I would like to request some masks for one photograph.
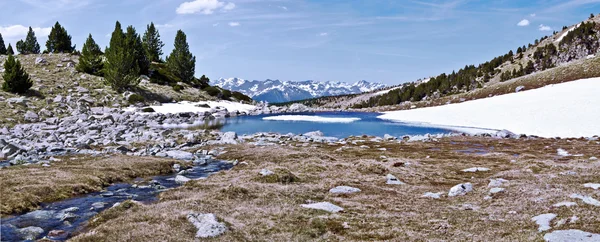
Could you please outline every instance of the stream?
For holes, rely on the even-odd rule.
[[[84,230],[88,220],[97,214],[119,203],[129,199],[144,203],[157,202],[159,193],[181,185],[174,181],[177,173],[167,175],[157,176],[150,181],[142,183],[143,179],[139,178],[134,180],[134,184],[120,183],[108,186],[104,191],[91,193],[77,197],[55,202],[41,204],[40,209],[24,214],[14,215],[1,219],[1,241],[23,241],[39,239],[45,237],[52,240],[63,241]],[[233,164],[225,162],[214,162],[200,166],[196,166],[185,171],[184,176],[193,180],[206,178],[213,173],[232,168]]]

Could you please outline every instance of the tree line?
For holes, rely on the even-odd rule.
[[[130,25],[123,31],[121,24],[117,21],[108,46],[103,52],[90,33],[87,38],[80,53],[76,51],[76,46],[72,45],[71,38],[64,27],[57,22],[52,28],[47,40],[45,53],[71,53],[80,55],[79,62],[75,67],[78,71],[104,77],[105,82],[115,90],[121,92],[137,85],[140,79],[140,75],[148,75],[152,81],[163,84],[170,84],[176,89],[176,83],[181,82],[200,88],[207,88],[209,80],[204,74],[200,79],[194,77],[196,57],[190,52],[186,35],[182,30],[178,30],[175,38],[173,51],[163,61],[161,57],[164,44],[161,40],[158,30],[153,23],[148,24],[142,37],[137,33],[135,28]],[[3,76],[5,81],[2,86],[3,90],[16,93],[24,93],[31,87],[32,83],[19,61],[13,56],[15,53],[10,43],[7,48],[0,33],[0,55],[9,55],[4,65],[5,72]],[[16,44],[17,51],[21,54],[40,54],[40,46],[33,30],[30,26],[25,40],[19,40]]]
[[[461,92],[480,88],[494,77],[499,76],[501,82],[525,75],[555,67],[555,62],[561,52],[566,50],[572,45],[583,47],[590,51],[597,49],[600,42],[598,39],[600,31],[596,23],[592,21],[588,21],[580,24],[566,35],[558,44],[559,48],[553,43],[541,46],[540,43],[550,37],[548,35],[534,41],[534,43],[527,46],[518,47],[515,54],[511,49],[507,54],[496,57],[491,60],[477,66],[473,65],[468,65],[458,71],[454,71],[450,74],[443,73],[435,77],[432,77],[428,82],[416,83],[408,83],[385,94],[373,97],[361,103],[354,105],[353,108],[361,108],[399,104],[400,103],[410,101],[420,101],[426,98],[432,98],[455,94]],[[534,51],[524,66],[520,62],[517,67],[511,70],[501,71],[500,66],[507,62],[514,63],[524,57],[524,53],[530,50]],[[590,18],[595,17],[591,14]],[[566,26],[563,30],[567,30]]]

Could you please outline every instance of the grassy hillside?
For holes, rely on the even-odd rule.
[[[388,93],[373,92],[356,95],[329,97],[299,101],[304,104],[315,107],[344,109],[389,110],[429,106],[480,98],[514,92],[516,87],[522,86],[526,89],[537,88],[545,85],[580,79],[600,76],[596,55],[600,52],[600,15],[569,27],[565,26],[561,31],[534,41],[534,43],[518,47],[515,52],[511,51],[479,65],[467,65],[463,68],[448,74],[444,73],[426,80],[407,83],[388,89]]]
[[[140,84],[126,93],[117,93],[105,84],[103,77],[95,76],[76,71],[74,67],[78,62],[80,56],[67,54],[44,54],[40,55],[17,55],[16,57],[22,64],[33,82],[33,86],[25,96],[26,106],[7,101],[12,98],[21,98],[21,96],[0,90],[0,124],[10,124],[22,122],[27,111],[32,111],[42,117],[61,117],[69,114],[77,107],[79,102],[85,102],[88,107],[125,107],[131,105],[149,104],[158,102],[219,100],[224,99],[229,100],[251,102],[250,98],[242,94],[210,86],[193,86],[185,83],[169,81],[161,82],[154,77],[158,77],[168,81],[168,74],[161,70],[162,75],[156,75],[151,78],[142,76]],[[4,72],[2,65],[8,56],[0,55],[0,74]],[[45,60],[41,63],[35,64],[38,57]],[[63,101],[53,100],[60,96]],[[2,75],[0,75],[0,83],[4,82]]]

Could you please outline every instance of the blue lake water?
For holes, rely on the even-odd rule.
[[[399,137],[406,135],[417,135],[447,133],[454,132],[447,129],[419,126],[412,126],[407,124],[378,119],[379,113],[351,112],[324,112],[322,113],[304,113],[245,116],[235,117],[226,119],[221,131],[233,131],[239,134],[253,134],[259,132],[275,132],[285,134],[289,133],[300,134],[312,131],[320,130],[326,136],[344,138],[352,135],[357,136],[361,135],[380,136],[387,134]],[[327,118],[358,118],[359,120],[347,123],[340,122],[330,123],[303,121],[298,121],[262,120],[266,117],[281,116],[298,115],[317,116]]]

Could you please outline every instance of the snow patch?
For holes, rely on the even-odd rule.
[[[556,43],[560,43],[564,37],[565,37],[572,31],[576,28],[577,28],[582,24],[580,23],[564,32],[560,37],[555,40]]]
[[[163,113],[161,114],[172,113],[180,113],[191,112],[195,113],[204,112],[210,111],[211,109],[220,107],[226,109],[230,112],[235,111],[248,113],[256,108],[256,106],[252,105],[228,101],[207,101],[195,102],[184,101],[176,103],[165,103],[159,106],[148,106],[151,108],[157,113]],[[125,108],[125,111],[134,111],[138,108],[135,107]],[[211,108],[201,106],[207,105]]]
[[[442,126],[451,127],[474,127],[488,129],[506,129],[518,134],[525,134],[546,137],[574,137],[591,136],[600,134],[600,125],[596,125],[600,117],[600,100],[597,96],[600,91],[600,78],[591,78],[547,86],[541,88],[459,103],[434,107],[387,112],[377,118],[388,120]]]
[[[360,118],[337,118],[317,116],[303,115],[282,115],[278,116],[264,117],[263,120],[280,121],[304,121],[308,122],[329,123],[350,123],[361,120]]]

